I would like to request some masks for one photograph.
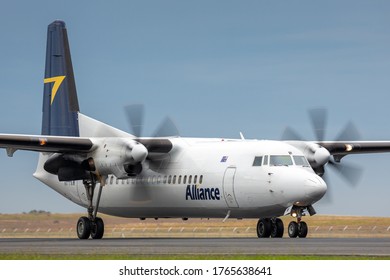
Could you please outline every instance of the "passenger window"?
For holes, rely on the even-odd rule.
[[[174,174],[172,183],[175,184],[176,184],[176,180],[177,176],[175,175]]]
[[[197,175],[195,175],[194,178],[194,184],[198,183],[197,182]]]
[[[190,175],[189,178],[188,183],[191,184],[192,180],[192,175]]]
[[[163,183],[166,184],[167,182],[167,176],[165,175],[163,179]]]
[[[181,184],[182,175],[181,177],[181,174],[178,178],[178,184]]]
[[[183,180],[183,184],[186,184],[187,179],[187,175],[185,175]]]
[[[203,175],[201,175],[199,180],[199,184],[202,184],[203,182]]]
[[[253,166],[261,166],[262,164],[263,157],[261,156],[256,156],[253,162]]]

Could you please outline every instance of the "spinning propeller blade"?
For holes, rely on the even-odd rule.
[[[345,163],[339,163],[341,157],[334,161],[330,159],[325,161],[324,165],[317,169],[318,175],[323,176],[325,181],[328,182],[328,178],[325,175],[325,167],[328,166],[332,169],[351,186],[355,186],[361,178],[362,168],[357,166]],[[325,138],[328,114],[327,110],[323,108],[316,108],[308,111],[311,124],[318,144],[321,145]],[[338,135],[335,141],[350,141],[357,140],[361,137],[355,125],[351,121],[347,123],[347,124]],[[287,127],[282,136],[282,140],[293,140],[304,141],[302,137],[291,128]],[[322,146],[321,149],[325,149]],[[327,194],[328,198],[330,196]]]
[[[142,131],[144,122],[144,105],[140,104],[134,104],[130,105],[124,107],[125,111],[130,128],[134,136],[140,137],[142,135]]]
[[[143,137],[142,133],[144,124],[144,105],[140,104],[134,104],[132,105],[125,106],[125,111],[130,128],[134,135],[138,137]],[[167,117],[160,123],[155,132],[153,133],[153,137],[162,137],[179,136],[179,132],[176,125],[171,118]]]

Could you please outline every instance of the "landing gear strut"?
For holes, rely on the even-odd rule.
[[[91,173],[91,179],[87,179],[83,180],[83,183],[86,191],[88,202],[88,217],[80,217],[77,223],[77,234],[79,239],[87,239],[91,236],[92,239],[101,239],[104,234],[104,224],[102,219],[97,216],[98,209],[100,201],[103,186],[105,180],[101,180],[98,194],[97,198],[97,202],[95,208],[93,205],[93,201],[94,193],[96,185],[96,180],[95,176]]]

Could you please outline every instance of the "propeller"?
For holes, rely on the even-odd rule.
[[[125,113],[131,130],[134,136],[141,136],[142,134],[142,130],[144,122],[144,105],[140,104],[133,104],[131,105],[125,106]]]
[[[325,138],[328,115],[328,111],[324,108],[315,108],[308,111],[311,124],[318,144],[311,142],[305,142],[302,144],[297,143],[305,154],[315,172],[320,176],[324,176],[324,179],[327,183],[328,181],[325,175],[325,165],[332,169],[351,186],[355,186],[358,182],[362,173],[362,168],[356,166],[349,163],[345,163],[341,164],[340,161],[342,157],[335,157],[331,156],[328,150],[321,146],[321,142],[323,142]],[[337,136],[335,141],[351,141],[359,139],[360,135],[355,125],[350,120]],[[291,128],[287,126],[282,136],[282,140],[288,140],[305,141],[300,135]]]
[[[125,113],[131,130],[133,134],[138,137],[141,137],[142,135],[144,123],[144,112],[145,112],[143,104],[134,104],[125,106]],[[159,124],[152,137],[160,137],[179,136],[179,132],[174,122],[171,118],[167,117]]]
[[[316,109],[311,109],[308,111],[313,130],[316,136],[316,140],[320,142],[322,142],[324,139],[327,121],[327,112],[328,111],[323,108],[314,108]]]
[[[145,110],[143,104],[134,104],[125,106],[125,112],[131,132],[137,137],[142,137],[143,135],[144,120]],[[152,136],[157,138],[162,137],[179,136],[179,132],[175,124],[171,118],[166,117],[157,127]],[[151,200],[152,192],[151,194],[152,188],[142,185],[142,181],[141,183],[135,185],[130,194],[130,198],[133,202],[137,202],[144,203]],[[151,161],[143,163],[145,169],[153,169],[153,163]],[[160,166],[161,162],[157,165]]]

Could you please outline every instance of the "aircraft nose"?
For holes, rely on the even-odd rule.
[[[305,182],[305,186],[306,196],[313,200],[314,202],[320,200],[325,194],[327,190],[327,186],[324,180],[320,177],[316,175],[308,177]]]

